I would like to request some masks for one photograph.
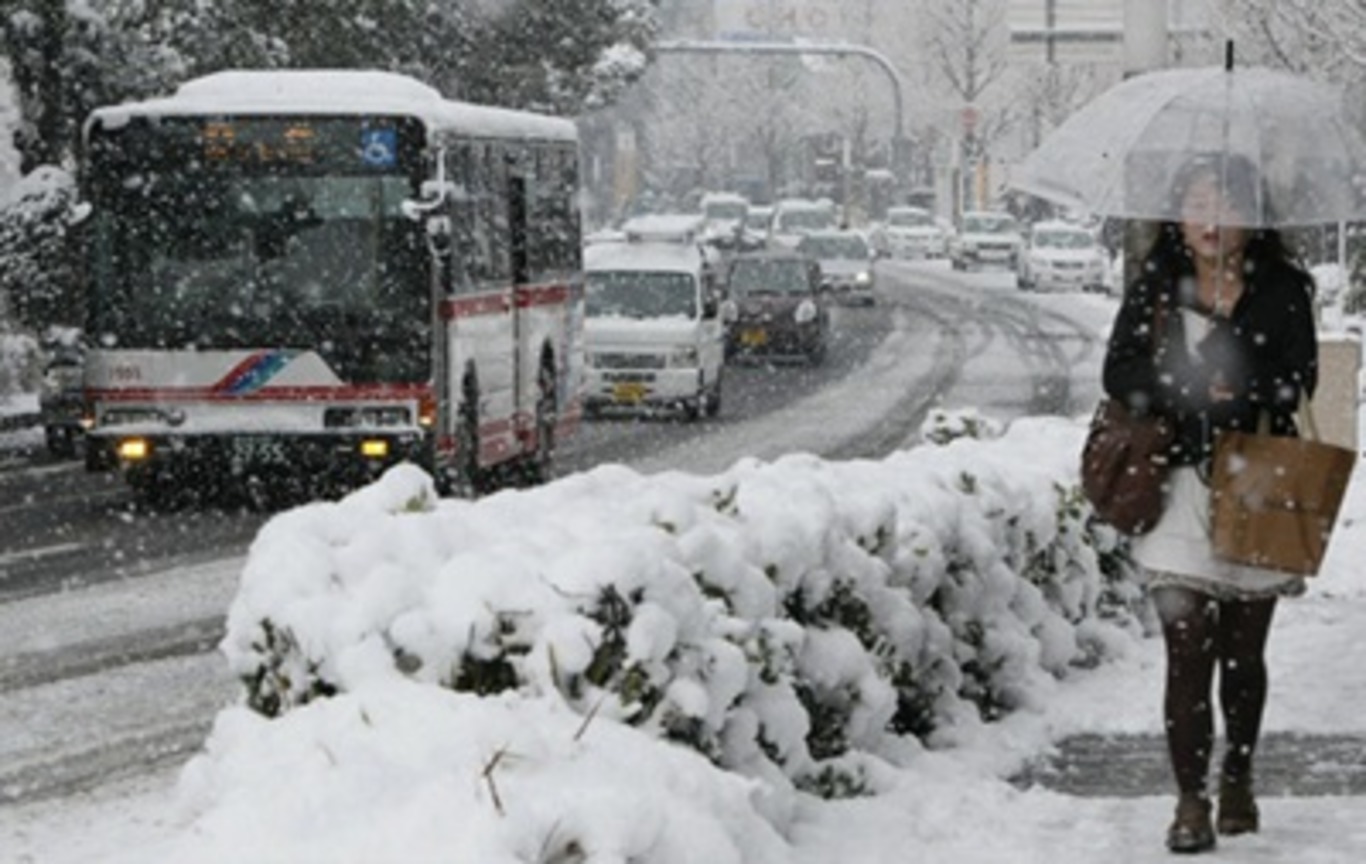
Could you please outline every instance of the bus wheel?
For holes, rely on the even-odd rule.
[[[461,497],[473,498],[485,491],[483,473],[479,464],[480,437],[478,409],[479,391],[471,369],[462,386],[462,403],[459,409],[456,427],[456,436],[458,473],[452,489]]]
[[[558,421],[556,398],[556,379],[553,359],[547,359],[542,362],[538,376],[538,395],[535,420],[536,446],[528,474],[532,483],[548,483],[554,478],[555,434]]]

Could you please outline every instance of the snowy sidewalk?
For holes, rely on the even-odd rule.
[[[964,750],[930,754],[897,791],[876,801],[826,804],[799,833],[800,864],[832,862],[954,862],[958,864],[1155,864],[1174,860],[1162,844],[1175,802],[1161,732],[1162,642],[1155,638],[1144,641],[1131,657],[1059,684],[1039,713],[1023,712],[988,727]],[[1340,553],[1334,572],[1326,573],[1305,598],[1282,603],[1269,643],[1271,686],[1259,771],[1263,824],[1260,834],[1221,839],[1211,861],[1353,864],[1366,856],[1366,689],[1366,590],[1366,577],[1347,571],[1361,557]],[[1043,752],[1053,760],[1034,768],[1036,784],[1024,789],[998,778],[1019,773]]]

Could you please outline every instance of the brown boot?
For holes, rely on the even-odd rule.
[[[1236,778],[1225,776],[1220,781],[1218,801],[1217,830],[1221,834],[1228,836],[1257,832],[1259,828],[1259,812],[1254,796],[1251,776]]]
[[[1212,804],[1204,794],[1182,792],[1179,798],[1174,820],[1169,828],[1167,838],[1167,846],[1170,851],[1176,853],[1197,853],[1207,851],[1214,848],[1216,841],[1214,830],[1211,821]]]

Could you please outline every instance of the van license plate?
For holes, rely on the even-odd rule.
[[[634,405],[643,401],[647,392],[646,385],[640,382],[620,382],[615,384],[612,389],[613,400],[618,403]]]

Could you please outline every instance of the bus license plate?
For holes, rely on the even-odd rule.
[[[639,382],[619,382],[613,385],[612,393],[614,401],[620,404],[627,404],[634,405],[643,401],[647,391],[646,384]]]
[[[274,465],[287,463],[288,459],[283,442],[271,437],[259,436],[255,437],[235,437],[232,442],[232,452],[234,461],[246,464],[269,464]]]

